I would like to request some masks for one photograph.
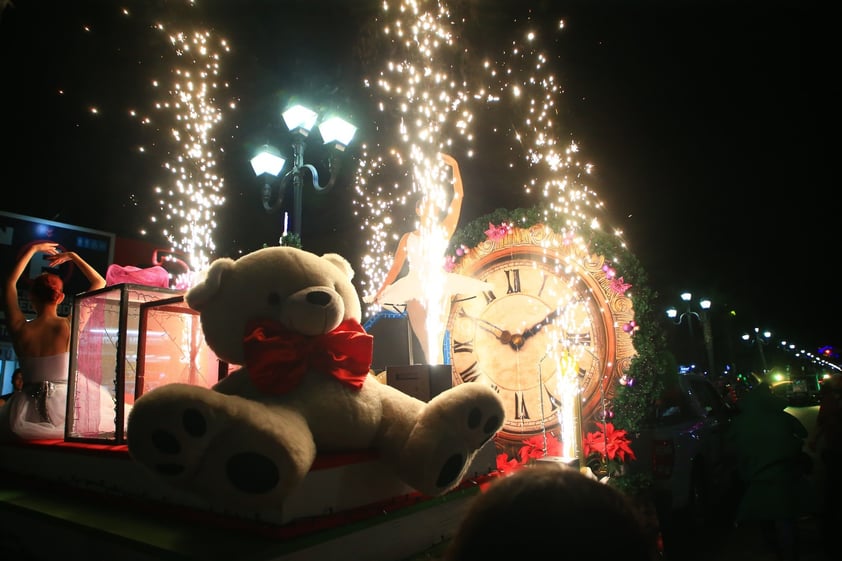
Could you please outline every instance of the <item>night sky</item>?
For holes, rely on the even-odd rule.
[[[494,55],[509,42],[514,23],[530,16],[538,28],[552,29],[562,17],[567,26],[547,41],[546,50],[564,90],[556,118],[594,168],[590,183],[646,271],[663,307],[680,304],[679,293],[685,289],[712,299],[718,316],[733,308],[741,328],[762,327],[813,351],[821,345],[842,343],[835,320],[842,315],[842,306],[834,288],[840,238],[830,173],[838,156],[838,97],[826,16],[800,3],[715,1],[623,2],[543,0],[464,0],[450,4],[465,16],[465,38],[475,51]],[[370,99],[360,80],[378,63],[372,52],[372,23],[380,1],[200,1],[191,7],[180,1],[111,2],[106,0],[63,2],[16,0],[0,14],[0,119],[5,143],[0,168],[4,210],[134,237],[145,227],[153,241],[163,240],[147,219],[158,211],[153,187],[168,180],[161,165],[168,125],[160,120],[146,127],[128,111],[155,115],[154,101],[163,97],[149,82],[167,76],[167,36],[152,27],[158,20],[170,27],[208,29],[228,39],[232,50],[224,58],[221,80],[230,84],[216,96],[226,115],[215,134],[226,205],[217,213],[216,255],[235,256],[278,241],[282,216],[265,214],[248,158],[264,142],[280,143],[285,131],[279,112],[290,99],[305,95],[323,106],[342,108],[361,127],[356,142],[368,142],[382,132],[372,126]],[[341,252],[353,260],[363,250],[358,222],[350,210],[354,179],[348,173],[326,197],[305,191],[302,239],[307,250]],[[478,138],[473,159],[455,149],[465,181],[466,199],[461,224],[501,207],[530,206],[518,189],[523,177],[510,177],[498,169],[495,140]],[[359,147],[350,146],[348,156],[359,157]],[[484,196],[471,197],[480,184]],[[479,123],[478,134],[493,124]]]

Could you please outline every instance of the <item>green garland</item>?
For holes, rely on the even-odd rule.
[[[498,226],[504,222],[516,227],[527,228],[540,223],[545,223],[554,230],[559,230],[563,224],[559,221],[545,219],[544,212],[539,206],[527,209],[520,208],[512,210],[499,208],[488,214],[477,218],[455,232],[450,241],[449,253],[456,254],[459,247],[472,248],[486,239],[486,232],[489,223]]]
[[[279,240],[279,246],[283,246],[292,247],[300,249],[303,249],[303,247],[300,236],[297,234],[289,232],[282,235],[282,236]],[[270,247],[269,243],[263,243],[262,248]]]
[[[300,236],[294,233],[289,232],[281,236],[280,241],[280,245],[293,247],[301,249],[303,248]]]

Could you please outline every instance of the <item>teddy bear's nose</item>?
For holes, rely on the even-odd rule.
[[[331,301],[331,297],[328,293],[320,291],[314,291],[309,293],[308,292],[306,299],[308,303],[320,306],[324,306],[328,305]]]

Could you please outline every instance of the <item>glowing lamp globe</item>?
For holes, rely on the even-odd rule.
[[[285,159],[280,156],[272,147],[266,146],[262,151],[250,160],[254,172],[258,177],[265,173],[276,177],[281,171],[285,164]]]
[[[355,126],[338,117],[332,117],[319,125],[319,129],[325,144],[334,143],[338,150],[343,151],[350,143],[357,129]]]
[[[318,116],[315,112],[301,105],[296,105],[286,110],[282,115],[285,123],[291,132],[298,132],[306,136],[315,124]]]

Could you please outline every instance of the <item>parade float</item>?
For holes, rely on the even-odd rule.
[[[240,367],[216,354],[205,337],[199,313],[186,298],[187,290],[122,283],[74,299],[74,321],[86,309],[92,319],[83,326],[74,322],[65,438],[57,440],[0,444],[0,464],[7,482],[1,494],[0,527],[13,528],[20,554],[37,552],[39,557],[286,560],[359,558],[374,561],[400,560],[451,537],[467,503],[491,480],[535,461],[550,461],[590,472],[613,485],[623,482],[625,431],[633,431],[658,385],[657,372],[663,372],[644,273],[619,236],[603,231],[591,210],[602,208],[582,179],[588,172],[575,161],[576,143],[561,147],[553,107],[561,88],[529,34],[489,67],[489,84],[443,78],[463,56],[459,30],[446,9],[426,11],[417,4],[383,12],[385,45],[398,56],[383,63],[373,104],[384,109],[374,124],[379,136],[359,152],[355,199],[348,213],[360,217],[365,271],[358,286],[361,295],[370,296],[385,275],[399,209],[413,189],[438,200],[445,184],[435,163],[437,154],[455,146],[447,131],[458,131],[456,143],[478,136],[470,127],[479,122],[524,122],[505,127],[529,171],[523,174],[524,191],[544,197],[536,208],[496,211],[462,226],[445,246],[438,238],[423,269],[439,274],[445,256],[448,270],[489,283],[492,289],[445,302],[424,296],[440,316],[444,364],[414,364],[404,308],[392,309],[410,360],[378,364],[377,382],[430,402],[460,386],[481,385],[499,395],[503,408],[502,430],[479,450],[456,484],[437,496],[422,492],[395,475],[373,448],[317,453],[303,479],[273,508],[237,505],[170,485],[132,457],[129,423],[134,407],[156,392],[175,385],[205,395]],[[197,265],[209,266],[213,217],[222,201],[212,148],[197,150],[190,143],[172,147],[162,166],[172,171],[173,187],[161,189],[161,222],[175,250],[197,255]],[[172,43],[179,55],[199,45],[192,64],[180,61],[174,76],[213,76],[212,90],[219,71],[207,35],[175,34]],[[184,98],[172,104],[174,136],[188,138],[222,113],[203,99]],[[479,99],[505,117],[474,120],[468,102]],[[177,442],[152,430],[148,438],[166,449],[181,450]],[[113,418],[99,415],[104,394],[114,401]],[[483,185],[467,185],[466,191],[480,201]],[[496,124],[481,134],[498,145]],[[300,183],[303,167],[298,156],[292,177]],[[369,307],[362,314],[372,318],[384,310]],[[176,78],[169,91],[189,90]],[[406,29],[405,41],[389,30]],[[177,466],[152,462],[166,472]],[[499,100],[524,100],[514,107]],[[543,185],[525,177],[549,178]]]

